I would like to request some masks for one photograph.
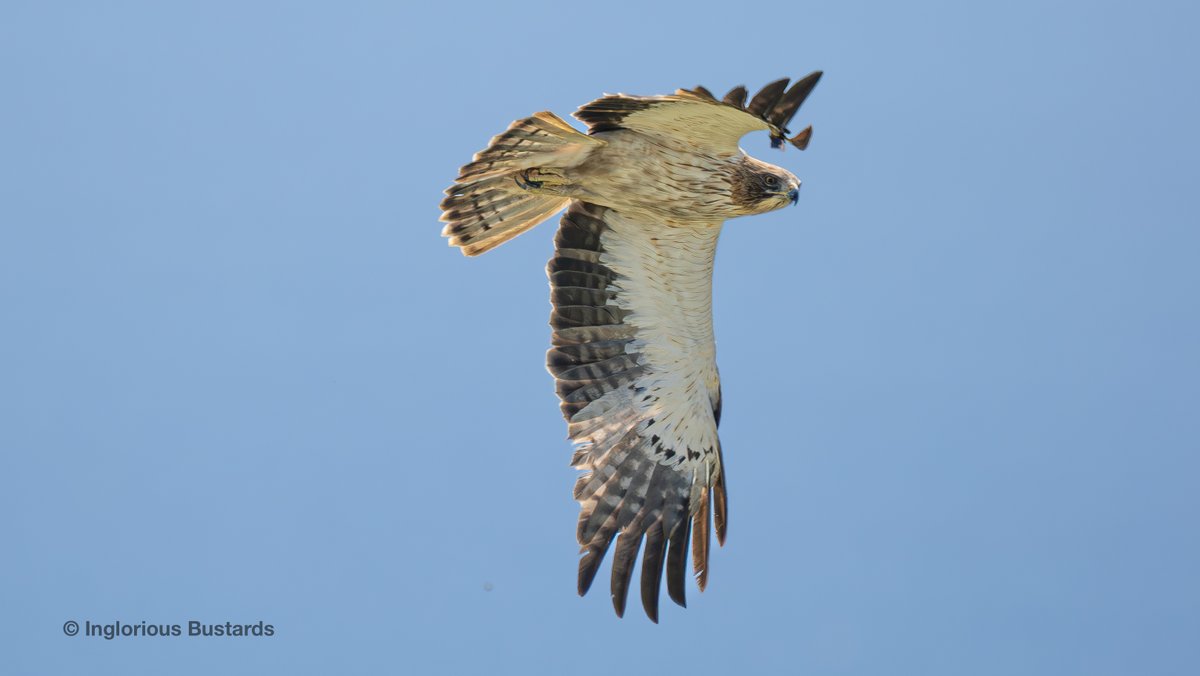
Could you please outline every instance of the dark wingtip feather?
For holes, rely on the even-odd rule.
[[[773,109],[783,96],[790,78],[783,78],[765,86],[757,93],[746,107],[746,111],[758,117],[766,119],[766,114]]]
[[[764,116],[767,121],[779,128],[784,129],[788,123],[819,81],[823,73],[822,71],[815,71],[793,84],[777,101]]]
[[[613,556],[611,586],[611,592],[614,609],[618,617],[623,617],[626,605],[629,587],[635,562],[641,543],[641,534],[634,532],[622,532],[617,538],[616,549]]]
[[[593,545],[586,547],[584,553],[581,557],[579,567],[577,585],[578,594],[583,597],[589,590],[599,569],[611,542],[613,536],[609,534],[601,540],[601,544],[597,544],[593,540]]]
[[[700,509],[693,515],[692,538],[692,552],[693,572],[699,589],[702,593],[706,586],[707,582],[709,551],[709,536],[711,528],[711,519],[709,489],[703,488],[700,494]]]
[[[793,146],[800,150],[805,150],[809,144],[812,134],[812,126],[810,125],[794,137],[788,140]]]
[[[744,109],[746,97],[748,92],[746,86],[739,85],[729,91],[722,100],[723,103]]]
[[[714,484],[712,493],[713,497],[714,521],[714,525],[719,546],[723,546],[726,538],[727,520],[727,501],[722,472],[718,476],[717,480]]]
[[[698,85],[691,91],[694,93],[711,100],[715,101],[716,97],[711,93],[713,92],[702,86]]]
[[[722,103],[736,107],[765,121],[770,125],[772,133],[770,140],[772,148],[783,149],[785,141],[802,150],[806,147],[812,130],[808,128],[795,137],[788,139],[787,125],[823,75],[823,71],[815,71],[788,87],[789,79],[785,78],[772,82],[764,87],[746,104],[747,89],[743,86],[735,87],[722,99]]]
[[[641,595],[643,607],[651,622],[658,623],[658,601],[663,570],[666,541],[661,524],[656,524],[647,532],[641,572]]]
[[[691,530],[691,519],[684,519],[675,529],[674,533],[670,537],[667,547],[666,578],[669,598],[679,606],[686,608],[685,574],[687,541]]]

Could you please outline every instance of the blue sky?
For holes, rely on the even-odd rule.
[[[1182,3],[816,3],[546,3],[405,7],[397,3],[63,3],[8,3],[0,11],[0,304],[0,510],[4,546],[0,620],[5,674],[545,673],[1064,674],[1187,674],[1200,662],[1200,421],[1200,243],[1195,200],[1200,140],[1195,7]],[[826,70],[796,122],[816,127],[809,151],[772,152],[764,135],[742,140],[749,153],[787,167],[805,180],[799,207],[730,223],[719,245],[714,315],[724,390],[723,437],[730,489],[730,541],[713,555],[709,590],[652,625],[635,609],[617,621],[604,591],[576,598],[571,456],[543,359],[549,336],[545,263],[553,247],[550,223],[479,259],[465,259],[440,239],[437,203],[458,167],[512,120],[545,108],[563,114],[607,91],[653,94],[698,84],[720,91]],[[272,623],[271,639],[65,637],[65,622]]]

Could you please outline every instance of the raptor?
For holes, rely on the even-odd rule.
[[[693,575],[701,591],[707,585],[710,531],[724,544],[728,511],[722,450],[717,432],[722,403],[711,314],[712,273],[717,241],[724,222],[735,217],[765,213],[797,202],[801,180],[788,171],[748,156],[738,145],[742,136],[756,130],[769,131],[772,146],[806,148],[812,135],[811,126],[794,135],[786,127],[822,75],[818,70],[790,85],[787,78],[770,83],[747,101],[748,89],[739,85],[719,100],[703,86],[662,96],[607,95],[579,108],[573,115],[588,126],[585,134],[548,111],[514,122],[463,168],[441,203],[444,236],[467,256],[483,254],[564,210],[547,270],[551,284],[553,344],[546,357],[575,448],[572,465],[582,471],[573,492],[581,507],[576,536],[581,546],[577,591],[587,593],[607,552],[612,548],[611,593],[616,614],[623,615],[638,552],[642,550],[641,601],[649,618],[657,623],[660,586],[665,577],[669,597],[683,607],[689,542]]]

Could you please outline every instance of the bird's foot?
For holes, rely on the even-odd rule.
[[[544,168],[533,168],[520,171],[514,179],[518,186],[525,190],[557,194],[556,187],[567,185],[567,180],[560,170]]]

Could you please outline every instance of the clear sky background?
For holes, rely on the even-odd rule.
[[[1200,290],[1198,13],[1194,3],[635,3],[219,3],[4,3],[0,11],[0,539],[0,672],[7,674],[672,673],[1192,675],[1200,661]],[[512,120],[542,109],[564,114],[605,92],[653,94],[702,83],[715,91],[826,70],[796,122],[816,127],[809,151],[772,151],[763,133],[742,140],[749,153],[787,167],[805,180],[799,207],[729,223],[720,242],[715,284],[715,319],[725,398],[722,432],[731,494],[730,541],[713,555],[710,588],[682,610],[666,601],[657,627],[634,604],[624,621],[614,618],[604,584],[578,599],[570,450],[543,357],[549,339],[546,277],[553,223],[478,259],[466,259],[440,239],[437,203],[459,166]],[[271,639],[66,637],[65,622],[272,623]]]

